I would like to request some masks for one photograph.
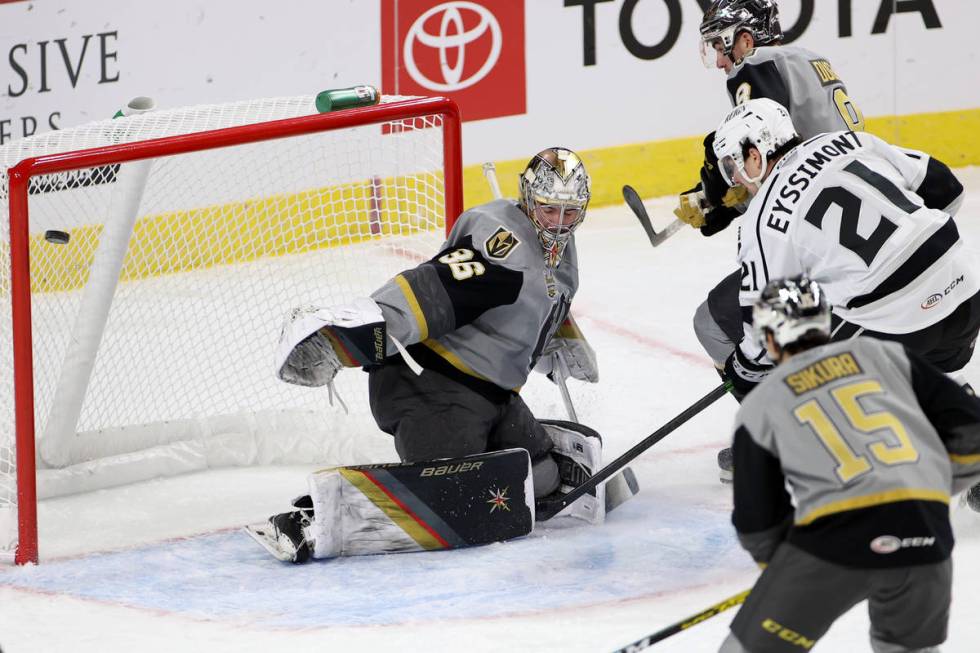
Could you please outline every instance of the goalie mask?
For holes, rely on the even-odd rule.
[[[573,231],[583,222],[591,193],[590,179],[580,158],[573,151],[560,147],[553,147],[540,152],[532,158],[519,178],[519,191],[523,209],[536,228],[547,264],[552,268],[558,265]]]
[[[738,35],[743,32],[750,33],[756,46],[768,45],[783,40],[783,35],[778,16],[778,8],[773,0],[715,0],[705,12],[700,27],[701,37],[700,48],[702,60],[705,66],[711,69],[715,68],[717,52],[720,51],[734,61],[732,50]]]
[[[721,174],[729,186],[760,184],[766,177],[768,161],[782,146],[794,139],[799,138],[788,112],[781,104],[767,98],[752,99],[737,106],[729,113],[715,132],[713,147]],[[745,154],[750,146],[755,147],[761,155],[761,172],[751,177],[745,170]]]
[[[770,332],[779,348],[784,348],[812,332],[829,337],[831,328],[831,309],[819,284],[803,276],[796,276],[791,278],[773,280],[766,285],[752,309],[753,328],[756,338],[765,349],[766,345],[766,334]]]

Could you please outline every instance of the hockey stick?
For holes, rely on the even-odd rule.
[[[494,199],[500,199],[503,197],[496,175],[494,162],[485,162],[482,167],[483,173],[490,187]]]
[[[553,376],[558,386],[570,421],[579,423],[566,382],[566,380],[570,375],[565,359],[561,356],[560,352],[557,351],[552,354],[553,358]]]
[[[698,613],[655,632],[624,647],[617,650],[613,653],[635,653],[669,637],[701,623],[731,608],[744,603],[751,590],[745,590],[713,605]]]
[[[623,196],[626,203],[632,211],[644,229],[653,247],[657,247],[683,227],[685,223],[677,218],[664,229],[658,233],[653,228],[648,214],[642,201],[635,189],[629,185],[624,185],[622,191]]]
[[[551,519],[574,501],[594,488],[600,483],[609,478],[637,456],[661,440],[687,421],[713,403],[731,389],[730,383],[726,382],[713,389],[666,424],[597,472],[587,480],[569,492],[555,499],[539,501],[536,505],[536,519],[540,521]]]

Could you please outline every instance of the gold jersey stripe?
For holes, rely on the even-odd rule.
[[[903,488],[851,498],[829,503],[814,510],[795,522],[796,527],[807,525],[820,518],[833,514],[874,506],[909,500],[915,500],[934,501],[949,504],[950,499],[949,493],[938,490],[919,488]]]
[[[402,274],[398,274],[394,280],[401,290],[417,323],[420,333],[420,340],[424,341],[428,339],[428,330],[427,321],[415,294],[406,278]]]
[[[950,453],[949,457],[952,462],[965,465],[980,463],[980,454],[954,454]]]
[[[489,379],[475,372],[468,366],[455,354],[450,351],[435,339],[427,339],[421,343],[429,348],[445,360],[456,369],[470,376],[489,382]]]
[[[457,356],[436,340],[432,339],[428,339],[421,343],[433,351],[455,368],[461,372],[478,379],[491,383],[494,383],[491,380],[477,373],[470,368]],[[516,393],[520,393],[522,386],[510,389]]]
[[[347,468],[339,468],[339,473],[349,482],[360,491],[374,504],[385,513],[388,518],[425,550],[437,550],[449,548],[448,544],[422,523],[402,505],[386,492],[365,472]]]

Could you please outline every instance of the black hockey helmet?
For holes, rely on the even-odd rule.
[[[739,34],[744,31],[750,32],[756,45],[766,45],[782,40],[783,35],[778,16],[778,8],[773,0],[714,0],[705,12],[700,27],[702,56],[714,55],[716,44],[720,44],[725,54],[731,58],[732,48]]]
[[[831,308],[819,283],[801,275],[787,278],[771,280],[765,287],[753,306],[752,315],[755,336],[764,347],[766,342],[766,333],[771,333],[779,347],[784,348],[811,334],[829,337],[831,326]]]

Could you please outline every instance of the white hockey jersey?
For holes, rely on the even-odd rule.
[[[743,271],[740,298],[746,335],[740,346],[747,359],[764,362],[764,351],[751,333],[751,307],[768,280],[803,274],[820,283],[836,315],[867,330],[888,333],[910,333],[939,322],[980,289],[980,280],[969,261],[951,214],[926,207],[916,192],[928,172],[928,154],[897,148],[872,135],[847,131],[823,134],[810,139],[787,154],[776,165],[748,207],[741,224],[738,260]]]

